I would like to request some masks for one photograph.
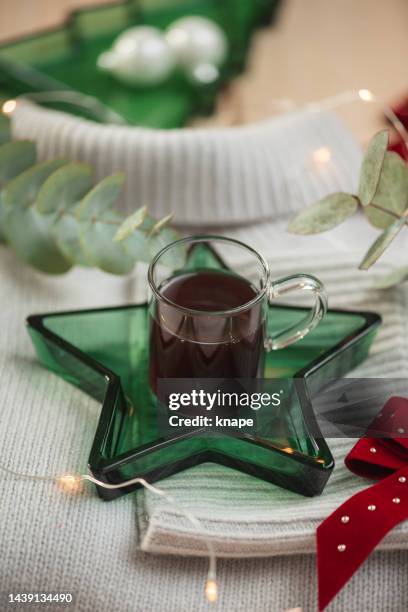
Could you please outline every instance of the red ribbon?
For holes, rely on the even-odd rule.
[[[404,142],[400,136],[399,136],[389,145],[388,149],[389,151],[397,153],[401,158],[408,162],[408,150]]]
[[[392,110],[396,116],[406,129],[408,129],[408,97],[405,97],[392,107]],[[389,146],[389,150],[394,152],[401,156],[404,160],[408,162],[408,149],[402,137],[399,133],[395,133],[394,139]]]
[[[363,477],[380,480],[378,483],[354,495],[333,512],[317,529],[317,558],[319,601],[319,610],[323,610],[351,577],[389,531],[408,518],[408,437],[397,437],[404,435],[408,436],[408,399],[400,397],[392,397],[385,405],[380,413],[370,426],[365,436],[358,441],[345,459],[346,466],[353,472]]]

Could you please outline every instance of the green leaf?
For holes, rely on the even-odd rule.
[[[0,190],[0,242],[2,242],[6,240],[4,227],[5,229],[5,206],[3,200],[2,193]]]
[[[52,225],[50,230],[57,246],[66,259],[73,264],[86,267],[91,265],[91,261],[87,257],[82,245],[80,237],[80,226],[74,209],[71,214],[68,213],[58,217]]]
[[[81,163],[69,163],[50,176],[43,186],[38,195],[36,206],[39,213],[46,214],[51,214],[57,212],[62,214],[75,208],[85,195],[92,188],[93,182],[93,168],[87,164]]]
[[[29,141],[13,141],[0,146],[0,190],[4,188],[7,183],[26,169],[34,164],[36,160],[36,148],[34,143]],[[4,228],[5,222],[4,218],[5,212],[3,199],[0,195],[0,240],[5,239]]]
[[[10,141],[11,136],[10,127],[10,123],[8,119],[2,114],[0,112],[0,145],[1,145],[9,141]]]
[[[375,284],[376,287],[380,289],[387,289],[404,282],[408,280],[408,267],[403,267],[397,269],[390,273],[385,275],[378,280]]]
[[[126,218],[117,231],[114,237],[114,241],[118,242],[122,241],[130,236],[135,230],[141,226],[146,217],[147,213],[147,209],[145,206],[140,208],[127,218]]]
[[[19,218],[21,224],[30,222],[31,216],[26,217],[23,215],[24,211],[33,205],[41,185],[51,173],[66,162],[61,159],[59,159],[32,166],[20,174],[8,183],[2,193],[0,215],[3,231],[5,237],[20,255],[20,257],[35,266],[39,256],[35,246],[35,256],[29,251],[29,245],[25,245],[24,249],[15,235],[15,231],[18,226]],[[62,263],[58,254],[56,256],[57,267],[59,268]],[[26,227],[21,229],[23,234],[28,231]],[[36,218],[33,222],[38,227]],[[42,259],[39,265],[43,268]],[[34,257],[33,261],[27,260]]]
[[[176,231],[171,228],[162,228],[158,234],[152,235],[152,231],[157,223],[152,217],[146,217],[141,227],[137,229],[127,238],[122,243],[124,248],[134,261],[140,261],[150,263],[153,258],[159,251],[170,243],[177,240],[181,237]],[[186,260],[187,250],[184,244],[182,244],[163,255],[162,262],[170,268],[175,269],[181,268],[184,264]]]
[[[379,182],[385,156],[388,146],[389,134],[388,130],[382,130],[375,135],[371,140],[369,144],[361,167],[359,188],[358,192],[359,198],[363,206],[367,206],[373,199],[376,193]]]
[[[79,163],[69,163],[50,176],[40,190],[36,203],[37,210],[41,213],[47,215],[52,215],[54,222],[51,228],[51,232],[59,249],[66,259],[73,264],[86,266],[90,263],[84,253],[80,239],[79,225],[76,216],[76,211],[82,199],[91,189],[93,185],[93,168],[87,164]]]
[[[41,187],[48,177],[62,166],[68,162],[63,159],[56,159],[54,160],[34,165],[23,172],[18,176],[9,182],[3,192],[3,197],[6,208],[11,207],[15,209],[26,209],[34,204]]]
[[[362,270],[368,270],[379,258],[405,225],[406,219],[404,215],[385,229],[381,235],[377,238],[368,251],[365,256],[359,267]]]
[[[125,251],[131,258],[134,262],[138,261],[148,263],[151,261],[151,256],[149,248],[149,239],[146,232],[139,229],[136,229],[130,236],[126,238],[120,243]]]
[[[46,218],[40,215],[34,205],[43,185],[63,168],[67,161],[62,159],[57,159],[32,166],[8,183],[3,193],[5,216],[5,233],[10,244],[20,258],[30,265],[44,272],[52,274],[58,274],[66,272],[71,267],[71,263],[65,258],[58,248],[52,236],[53,217]]]
[[[36,160],[36,147],[34,142],[22,140],[18,141],[9,142],[0,146],[0,189],[3,189],[6,184],[12,179],[34,164]]]
[[[52,239],[50,222],[45,223],[35,210],[33,206],[41,186],[50,175],[67,162],[61,158],[32,166],[8,183],[3,192],[5,214],[4,221],[4,230],[7,240],[20,258],[30,265],[44,272],[55,274],[66,272],[70,267],[69,262],[63,257]]]
[[[104,212],[110,210],[116,202],[120,194],[124,180],[124,173],[117,173],[107,177],[97,184],[83,199],[77,210],[77,214],[83,221],[86,219],[91,220],[100,216]]]
[[[122,220],[120,216],[113,211],[109,210],[102,211],[97,218],[89,217],[87,208],[82,206],[79,211],[80,235],[80,243],[87,259],[90,263],[109,273],[122,275],[131,272],[134,266],[134,260],[124,248],[121,243],[112,241]]]
[[[314,204],[301,211],[290,223],[287,230],[292,233],[304,235],[319,233],[326,231],[335,227],[343,222],[357,210],[358,204],[356,198],[348,194],[339,192],[331,194]]]
[[[111,210],[115,203],[120,193],[124,178],[123,173],[117,173],[104,179],[87,194],[76,209],[76,215],[80,225],[80,243],[88,261],[105,271],[114,274],[127,274],[134,268],[134,260],[120,243],[113,241],[119,227],[123,222],[123,218]]]
[[[169,223],[173,216],[172,212],[155,223],[151,230],[150,229],[149,235],[153,236],[153,235],[158,233]]]
[[[69,270],[71,265],[63,256],[57,248],[51,235],[51,229],[52,219],[39,214],[35,207],[23,208],[10,208],[7,213],[7,237],[12,248],[21,259],[30,265],[43,272],[50,274],[60,274]]]
[[[408,168],[406,164],[399,155],[393,152],[387,152],[385,156],[381,175],[376,194],[372,202],[379,205],[388,210],[400,215],[404,212],[408,205]],[[364,208],[364,213],[372,225],[383,230],[395,222],[395,217],[376,209],[369,205]]]
[[[166,227],[157,234],[149,238],[149,252],[151,259],[162,249],[169,244],[181,238],[180,236],[175,230]],[[187,253],[186,244],[182,243],[167,251],[159,261],[171,269],[180,269],[185,264]]]

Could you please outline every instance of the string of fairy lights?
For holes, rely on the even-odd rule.
[[[190,512],[184,508],[170,495],[162,489],[150,483],[143,478],[137,477],[115,484],[107,483],[100,480],[89,474],[68,474],[51,476],[28,474],[12,470],[0,464],[0,470],[12,477],[34,481],[52,482],[58,486],[62,491],[72,494],[78,494],[82,492],[83,487],[83,483],[87,481],[103,488],[111,490],[120,489],[138,484],[150,491],[154,494],[163,498],[176,510],[189,521],[200,535],[203,536],[203,527],[200,521]],[[209,537],[204,535],[203,540],[207,550],[209,563],[205,586],[205,594],[209,603],[216,603],[218,596],[218,588],[216,574],[216,556],[213,544]]]
[[[140,477],[113,484],[107,483],[97,479],[91,474],[70,474],[47,476],[28,474],[15,471],[0,464],[0,471],[11,477],[35,481],[45,481],[53,483],[63,491],[72,494],[79,494],[83,489],[83,483],[89,482],[106,489],[121,489],[138,484],[154,494],[164,499],[185,518],[194,528],[205,544],[208,556],[208,568],[205,585],[205,594],[209,603],[216,603],[218,596],[218,590],[216,570],[217,559],[210,532],[205,529],[199,519],[192,513],[182,506],[170,495],[164,490]],[[320,112],[326,110],[332,110],[357,101],[379,104],[383,113],[400,137],[408,152],[408,133],[404,126],[390,107],[386,105],[368,89],[346,91],[326,98],[318,102],[314,102],[298,107],[292,99],[276,99],[271,102],[284,112],[302,109],[311,112]],[[124,120],[117,114],[107,109],[91,96],[76,95],[72,92],[57,91],[23,95],[16,99],[10,99],[4,102],[1,109],[5,116],[11,117],[18,107],[20,100],[29,99],[35,102],[65,102],[74,104],[94,113],[97,118],[105,123],[124,124]],[[332,153],[329,147],[323,146],[312,152],[311,157],[315,164],[324,165],[330,162]]]

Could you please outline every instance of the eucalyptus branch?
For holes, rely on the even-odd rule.
[[[395,218],[395,219],[399,219],[403,216],[407,216],[406,212],[402,213],[401,215],[393,211],[373,202],[372,202],[366,206],[369,207],[374,208],[382,212]],[[408,224],[408,220],[407,218],[406,224]]]
[[[62,274],[75,265],[96,267],[113,274],[129,274],[137,261],[149,262],[159,249],[179,237],[168,225],[171,215],[158,220],[149,215],[146,207],[141,207],[126,218],[117,211],[117,203],[125,178],[123,173],[115,173],[94,185],[93,169],[89,164],[71,162],[65,159],[57,159],[36,164],[36,148],[34,143],[27,141],[13,141],[0,145],[0,235],[21,259],[35,268],[45,273]],[[181,247],[166,263],[171,267],[182,265],[185,252]]]
[[[408,223],[408,209],[406,205],[408,198],[408,168],[404,161],[395,153],[388,151],[388,129],[375,135],[369,144],[361,168],[358,195],[353,195],[345,193],[334,193],[327,196],[318,202],[300,212],[290,223],[288,229],[292,232],[298,234],[314,234],[332,229],[353,215],[360,207],[368,222],[376,228],[383,230],[368,250],[360,265],[360,269],[366,270],[376,262],[400,232]],[[394,276],[392,282],[399,282],[408,278],[407,270]]]
[[[88,220],[92,223],[96,223],[98,222],[117,227],[121,226],[123,222],[123,219],[109,219],[96,215],[94,215]],[[65,217],[70,219],[77,220],[77,214],[69,210],[63,209],[59,209],[57,214],[58,219]]]

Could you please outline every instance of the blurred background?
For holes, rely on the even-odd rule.
[[[218,95],[216,112],[203,123],[220,124],[249,123],[277,113],[274,98],[289,98],[299,104],[320,99],[345,90],[369,88],[385,102],[394,103],[407,93],[408,83],[405,59],[408,55],[408,2],[404,0],[390,0],[386,2],[367,0],[282,0],[273,23],[254,32],[245,71]],[[61,23],[73,9],[85,6],[109,4],[104,0],[1,0],[0,40],[4,41]],[[361,143],[365,144],[376,129],[384,124],[381,115],[375,107],[360,104],[344,111]]]

